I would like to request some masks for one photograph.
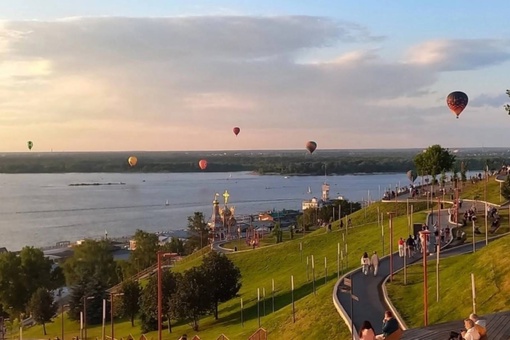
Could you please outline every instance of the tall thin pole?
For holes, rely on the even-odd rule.
[[[325,275],[325,285],[327,282],[327,273],[328,275],[327,270],[327,257],[324,258]]]
[[[485,237],[486,245],[488,245],[488,212],[487,201],[485,201]],[[510,219],[510,216],[509,217]]]
[[[390,239],[390,282],[393,282],[393,215],[394,213],[393,212],[389,212],[389,219]]]
[[[354,316],[353,301],[354,300],[353,297],[354,288],[352,274],[350,277],[351,282],[350,293],[350,299],[351,307],[350,305],[351,311],[351,332],[352,340],[354,340],[355,339],[353,323]]]
[[[384,216],[381,212],[381,231],[382,247],[382,255],[383,257],[385,253],[384,240]]]
[[[301,241],[299,245],[300,253],[300,258],[302,263],[303,258],[303,254],[302,249],[303,251],[302,243]]]
[[[102,320],[102,340],[105,340],[105,331],[106,313],[106,299],[103,299],[103,303]]]
[[[258,322],[258,327],[260,328],[261,323],[260,318],[260,288],[257,288],[257,306]]]
[[[162,340],[162,324],[161,326],[162,320],[161,322],[162,316],[162,282],[161,261],[161,254],[159,251],[157,254],[157,281],[158,287],[157,291],[158,295],[158,308],[157,312],[158,332],[158,340]]]
[[[64,340],[64,304],[62,304],[61,307],[61,339]]]
[[[306,260],[306,271],[307,279],[308,283],[310,281],[309,276],[309,258],[307,255]]]
[[[242,327],[244,327],[243,312],[243,301],[242,297],[240,301],[241,309],[241,321]]]
[[[83,316],[84,334],[84,340],[87,340],[87,311],[86,307],[87,301],[87,296],[84,296],[84,307]]]
[[[439,272],[440,254],[440,244],[436,244],[437,248],[436,269],[436,278],[437,276],[436,285],[436,302],[439,302],[440,296],[440,279]]]
[[[315,285],[315,272],[314,259],[314,255],[311,255],[311,260],[312,274],[313,290],[314,295],[316,294]]]
[[[339,279],[340,273],[340,243],[337,243],[337,279]]]
[[[475,222],[473,219],[472,224],[472,250],[474,254],[476,250],[475,237]]]
[[[294,279],[292,274],[291,276],[291,291],[292,307],[292,311],[293,323],[295,323],[295,311],[294,294]]]
[[[473,313],[476,313],[476,297],[475,280],[474,273],[471,273],[472,292],[472,297]]]
[[[428,326],[428,288],[427,265],[427,255],[428,251],[427,246],[427,238],[430,234],[430,231],[426,230],[420,232],[421,239],[422,243],[423,265],[423,274],[424,278],[423,282],[424,316],[424,326]]]
[[[272,312],[274,313],[275,310],[274,305],[274,296],[275,286],[274,279],[272,279]]]
[[[111,321],[111,336],[112,340],[115,340],[114,333],[114,298],[113,293],[110,293],[110,300],[111,304],[110,305],[111,309],[110,313]]]

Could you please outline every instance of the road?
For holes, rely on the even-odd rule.
[[[382,320],[385,312],[388,308],[385,303],[382,294],[381,285],[384,280],[389,274],[390,261],[388,256],[380,261],[378,277],[374,277],[371,273],[367,277],[359,270],[352,275],[353,294],[359,298],[359,301],[353,301],[354,317],[353,322],[357,330],[365,320],[369,320],[372,324],[378,334],[382,333]],[[441,251],[440,257],[444,258],[453,256],[468,252],[472,250],[472,244],[470,243],[453,248]],[[339,290],[337,296],[342,306],[351,318],[351,302],[350,295]],[[403,258],[398,257],[398,251],[393,256],[393,264],[394,272],[403,268]],[[446,210],[442,210],[440,218],[442,227],[448,225],[448,214]],[[412,263],[421,260],[422,257],[415,253],[415,259],[411,258],[409,262]],[[485,240],[476,243],[477,250],[485,245]],[[436,254],[429,256],[429,260],[435,260]],[[437,210],[434,214],[434,220],[437,220]]]

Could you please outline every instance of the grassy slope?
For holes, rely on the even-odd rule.
[[[510,258],[504,255],[507,251],[510,236],[506,236],[492,243],[486,248],[481,249],[474,254],[471,253],[452,258],[440,260],[440,301],[436,303],[436,261],[430,261],[428,267],[429,324],[462,319],[469,315],[472,311],[471,288],[471,273],[475,274],[477,298],[476,312],[482,315],[509,309],[510,303]],[[423,326],[423,267],[420,263],[410,267],[408,273],[408,284],[403,286],[403,273],[396,274],[394,283],[388,285],[389,294],[395,306],[411,328]]]
[[[214,339],[223,332],[232,339],[246,338],[258,328],[256,303],[257,288],[266,289],[266,296],[270,295],[271,279],[275,279],[275,314],[269,313],[271,309],[270,300],[266,305],[267,316],[261,319],[262,326],[268,330],[272,337],[281,337],[297,339],[306,339],[311,337],[334,338],[348,338],[347,328],[334,309],[331,299],[332,291],[336,278],[337,243],[341,243],[343,249],[341,232],[338,231],[338,223],[333,223],[333,233],[326,234],[322,229],[301,238],[292,240],[267,248],[260,248],[254,251],[228,255],[240,269],[243,276],[243,286],[239,294],[244,303],[244,328],[240,323],[240,299],[236,298],[220,305],[220,320],[215,321],[210,317],[203,318],[200,323],[201,330],[199,333],[202,339]],[[395,220],[394,246],[399,237],[408,235],[405,203],[376,203],[351,215],[352,222],[355,228],[346,235],[349,253],[348,259],[349,269],[357,268],[362,251],[377,250],[379,254],[388,254],[388,211],[398,211],[398,216]],[[311,284],[306,277],[306,257],[313,254],[315,259],[318,294],[313,296]],[[136,337],[140,335],[139,326],[131,327],[128,321],[118,321],[116,325],[116,337],[125,337],[131,333]],[[292,323],[290,289],[290,275],[294,275],[296,308],[296,324]],[[412,305],[420,306],[421,288],[408,286],[405,291],[410,293],[404,298],[414,301]],[[201,263],[201,256],[193,256],[179,264],[175,270],[181,271]],[[377,210],[384,214],[385,234],[385,249],[382,251],[381,231],[377,225]],[[53,337],[60,334],[60,318],[47,327],[49,336]],[[472,191],[483,189],[480,184],[465,186],[462,194],[463,198],[472,198]],[[499,200],[499,183],[490,180],[488,187],[489,198],[493,198],[495,192]],[[195,334],[187,324],[174,326],[174,334]],[[78,323],[68,321],[66,327],[68,336],[78,334]],[[26,331],[26,337],[42,337],[42,329],[38,326]],[[100,326],[89,329],[89,337],[100,337],[101,331]],[[421,211],[414,215],[413,220],[418,223],[425,221],[425,212]],[[328,282],[324,284],[324,257],[328,258]],[[415,212],[426,207],[424,202],[411,202]],[[303,261],[300,260],[299,242],[303,243]],[[163,332],[164,337],[170,339],[176,336]],[[410,315],[420,315],[420,307],[417,312],[409,311]],[[156,332],[151,332],[148,337],[157,337]],[[398,297],[405,292],[398,292]],[[444,282],[450,282],[446,277]],[[435,285],[435,280],[430,286]]]

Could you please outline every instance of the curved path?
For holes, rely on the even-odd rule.
[[[353,321],[355,330],[359,328],[364,320],[369,320],[374,327],[377,333],[382,333],[382,320],[384,316],[384,311],[389,309],[383,297],[381,286],[384,280],[389,274],[389,256],[387,256],[380,261],[378,277],[375,277],[371,274],[365,276],[360,269],[353,271],[351,276],[353,288],[353,294],[359,298],[359,301],[353,301],[354,316]],[[351,302],[350,295],[342,292],[339,288],[335,294],[340,304],[345,311],[344,320],[350,323],[351,315]],[[441,258],[453,256],[469,252],[472,250],[472,244],[468,243],[451,249],[442,250],[440,254]],[[403,258],[398,257],[398,252],[393,254],[393,268],[395,272],[403,267]],[[441,210],[441,226],[445,226],[449,224],[447,210]],[[409,263],[413,263],[422,259],[421,254],[415,254],[414,258],[409,259]],[[485,240],[476,242],[477,250],[485,245]],[[437,211],[434,211],[434,217],[430,216],[429,223],[432,218],[437,220]],[[435,260],[436,254],[429,256],[430,260]],[[499,237],[492,237],[489,241]],[[450,227],[455,226],[450,224]]]

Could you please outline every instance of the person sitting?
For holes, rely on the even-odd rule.
[[[462,339],[467,340],[480,340],[480,335],[474,326],[476,326],[475,325],[474,321],[468,318],[464,320],[464,325],[466,329],[466,331],[462,331],[461,333]]]
[[[373,327],[369,321],[365,320],[362,325],[359,332],[359,336],[360,340],[375,340],[375,331]]]
[[[477,314],[473,313],[468,317],[476,324],[474,326],[480,335],[480,340],[486,340],[487,338],[486,321],[479,318]]]
[[[376,336],[376,340],[383,340],[385,339],[393,333],[397,332],[400,328],[398,322],[395,318],[393,314],[390,310],[385,311],[385,316],[383,320],[383,325],[382,329],[383,333]]]

